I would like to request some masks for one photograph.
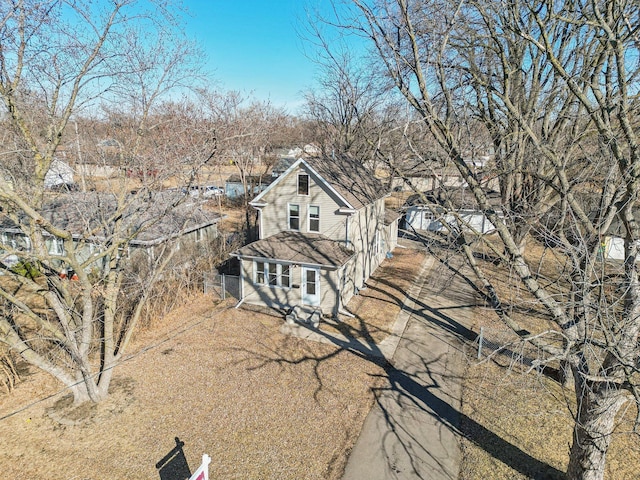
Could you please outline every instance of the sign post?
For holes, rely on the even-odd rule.
[[[207,454],[203,454],[201,466],[196,470],[189,480],[209,480],[208,469],[209,463],[211,462],[211,458]]]

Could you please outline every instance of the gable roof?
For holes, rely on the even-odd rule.
[[[266,189],[254,199],[252,203],[260,203],[265,195],[269,192],[300,165],[304,165],[312,173],[316,175],[327,188],[332,191],[350,208],[359,209],[385,196],[385,190],[381,182],[362,163],[347,155],[342,155],[331,158],[325,157],[313,157],[305,159],[299,159],[294,163]]]
[[[285,262],[335,267],[343,265],[353,256],[353,252],[344,247],[343,243],[328,238],[320,234],[293,232],[286,231],[276,234],[265,239],[256,241],[239,249],[231,254],[232,256],[271,259]]]
[[[400,213],[394,210],[389,208],[385,208],[384,217],[384,226],[388,226],[392,224],[401,217]]]

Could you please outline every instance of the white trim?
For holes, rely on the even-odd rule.
[[[332,187],[330,183],[326,180],[302,158],[300,158],[295,162],[281,175],[256,197],[250,204],[252,205],[261,203],[264,196],[269,192],[293,171],[301,165],[304,165],[308,171],[314,174],[326,188],[339,198],[349,210],[350,208],[354,214],[357,211],[343,196]]]
[[[338,211],[338,213],[343,214],[353,215],[353,214],[357,213],[357,210],[352,208],[339,208]]]

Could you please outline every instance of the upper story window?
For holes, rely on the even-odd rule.
[[[300,230],[300,206],[293,204],[289,204],[288,211],[288,224],[290,230]]]
[[[320,230],[320,206],[309,205],[309,231],[318,233]]]
[[[309,175],[307,174],[299,174],[298,177],[298,195],[309,195]]]

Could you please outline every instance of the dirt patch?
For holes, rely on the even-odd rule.
[[[79,405],[74,405],[72,395],[66,395],[55,401],[51,407],[45,409],[46,416],[61,426],[86,426],[98,424],[109,419],[112,416],[122,413],[134,400],[134,390],[136,382],[131,378],[116,378],[111,382],[109,395],[106,399],[98,404],[92,403],[86,403]]]

